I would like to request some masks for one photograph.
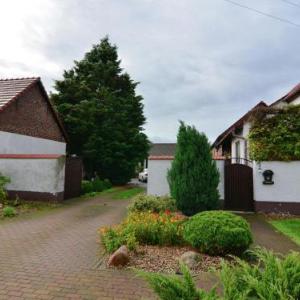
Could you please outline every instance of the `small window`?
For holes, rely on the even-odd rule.
[[[236,154],[235,152],[236,159],[236,163],[240,163],[240,156],[241,158],[240,151],[240,141],[237,141],[235,144],[235,150]]]

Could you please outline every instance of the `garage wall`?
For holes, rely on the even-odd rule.
[[[167,180],[167,173],[171,166],[172,160],[148,160],[148,175],[147,194],[157,195],[160,196],[165,195],[169,195],[170,191],[169,190],[169,186]],[[224,201],[224,160],[216,160],[216,164],[220,174],[220,182],[218,187],[220,195],[220,199]]]
[[[65,156],[60,156],[62,157],[51,159],[20,159],[8,158],[0,159],[0,172],[4,175],[10,177],[11,181],[6,187],[12,196],[17,194],[21,198],[31,200],[62,200],[64,192],[65,166]]]
[[[158,195],[158,196],[169,195],[169,186],[167,180],[167,173],[171,166],[172,160],[149,160],[148,163],[148,175],[147,194]]]

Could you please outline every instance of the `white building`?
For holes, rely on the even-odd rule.
[[[19,197],[23,199],[35,200],[58,201],[64,199],[66,144],[67,137],[62,124],[48,97],[46,92],[39,78],[22,78],[18,79],[12,79],[0,80],[0,174],[10,177],[11,182],[7,186],[8,193],[10,197]]]

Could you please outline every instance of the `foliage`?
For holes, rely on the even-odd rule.
[[[93,46],[92,50],[87,52],[81,61],[75,61],[75,67],[63,73],[63,79],[55,82],[56,93],[52,94],[51,98],[55,104],[58,111],[62,117],[70,139],[68,151],[72,154],[76,154],[83,157],[85,169],[89,177],[94,176],[95,172],[102,178],[108,178],[113,184],[122,184],[128,182],[134,173],[136,165],[146,158],[149,145],[146,135],[142,132],[145,119],[143,112],[143,98],[136,94],[137,83],[132,80],[129,75],[121,69],[116,46],[111,44],[107,36],[98,44]]]
[[[253,253],[258,258],[258,263],[253,265],[237,258],[234,264],[223,263],[220,273],[220,277],[223,287],[224,295],[224,299],[256,299],[271,300],[276,299],[280,300],[295,299],[300,299],[300,254],[295,252],[289,254],[285,257],[281,258],[277,256],[273,253],[266,250],[260,249]]]
[[[7,207],[4,207],[2,212],[4,217],[14,217],[17,213],[14,207],[9,206],[5,206]]]
[[[0,203],[4,203],[7,199],[7,193],[5,189],[6,184],[10,183],[10,178],[5,176],[3,176],[0,172]]]
[[[134,235],[129,232],[127,234],[123,234],[123,232],[121,226],[114,228],[101,228],[100,230],[101,236],[101,240],[105,248],[108,253],[111,253],[115,251],[121,246],[125,244],[126,244],[128,248],[130,251],[135,250],[138,244]]]
[[[181,265],[181,269],[183,276],[182,280],[175,276],[169,276],[161,274],[153,274],[137,271],[138,274],[147,280],[160,299],[167,300],[171,299],[186,300],[190,299],[223,300],[246,300],[250,299],[257,300],[287,300],[300,299],[300,254],[295,252],[289,254],[282,258],[266,250],[260,249],[252,253],[258,260],[256,264],[250,264],[236,257],[234,263],[223,261],[219,275],[222,286],[222,291],[221,295],[217,295],[214,288],[207,292],[200,289],[196,289],[195,284],[187,267]]]
[[[183,217],[172,213],[163,213],[159,214],[146,212],[140,212],[138,213],[130,213],[122,224],[112,227],[105,227],[100,229],[101,236],[104,246],[108,252],[113,252],[123,244],[130,245],[144,244],[155,245],[173,245],[182,243],[182,237],[181,226]]]
[[[123,190],[117,191],[117,192],[113,194],[112,198],[115,199],[129,199],[143,192],[144,190],[143,188],[137,187],[135,188],[131,188]]]
[[[102,180],[100,178],[96,177],[95,179],[91,181],[87,181],[87,180],[82,181],[81,190],[82,188],[82,194],[87,194],[95,192],[101,192],[112,187],[112,185],[108,179]]]
[[[165,300],[215,300],[219,299],[214,289],[209,292],[197,288],[189,271],[187,267],[183,264],[181,264],[180,269],[183,275],[182,279],[177,276],[173,275],[166,275],[158,273],[149,273],[141,271],[137,271],[137,274],[147,280],[151,287],[159,297],[160,299]]]
[[[296,106],[293,106],[272,112],[267,112],[254,118],[254,122],[249,135],[250,156],[252,160],[261,161],[283,161],[300,160],[300,105]]]
[[[143,194],[138,194],[133,200],[132,204],[128,208],[130,212],[143,212],[148,211],[152,212],[157,213],[163,212],[167,210],[171,211],[175,211],[176,209],[176,205],[175,200],[167,196],[160,197],[156,196]]]
[[[202,252],[214,255],[240,254],[248,248],[252,241],[252,236],[249,225],[246,220],[241,217],[225,211],[206,211],[193,216],[184,223],[183,234],[184,239]]]
[[[300,219],[298,218],[292,218],[294,219],[289,219],[275,220],[271,221],[271,223],[273,226],[284,234],[288,236],[299,245],[300,245]]]
[[[199,133],[194,127],[188,126],[181,122],[177,139],[176,153],[171,168],[168,173],[168,178],[171,194],[176,201],[177,206],[181,211],[187,215],[192,215],[200,211],[216,209],[219,204],[219,195],[218,191],[219,177],[219,173],[217,169],[216,164],[212,158],[210,145],[207,138],[204,133]]]

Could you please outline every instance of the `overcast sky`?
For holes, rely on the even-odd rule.
[[[146,120],[145,130],[150,139],[156,142],[175,142],[178,125],[178,120],[183,120],[207,134],[211,141],[227,127],[259,101],[264,100],[269,103],[279,98],[300,81],[300,27],[281,22],[237,6],[223,0],[25,0],[0,0],[0,30],[1,34],[0,59],[0,77],[40,76],[48,91],[52,90],[53,80],[61,78],[63,70],[72,67],[74,59],[79,60],[90,47],[108,34],[112,42],[118,46],[123,68],[130,73],[134,80],[141,82],[137,91],[144,97]],[[294,5],[282,0],[235,0],[235,2],[299,24],[300,0],[290,0]]]

